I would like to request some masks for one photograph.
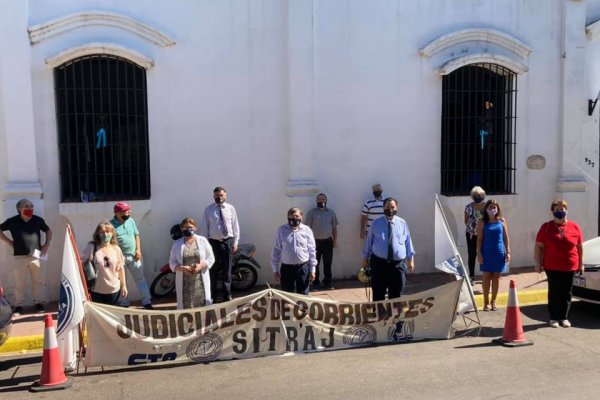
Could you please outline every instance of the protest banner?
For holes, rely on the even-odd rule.
[[[292,352],[314,352],[380,343],[403,342],[426,339],[450,339],[462,281],[456,281],[426,291],[385,301],[361,303],[344,303],[269,289],[225,303],[192,309],[168,311],[150,311],[116,307],[89,302],[85,303],[88,333],[85,366],[120,366],[188,359],[197,362],[276,355]]]

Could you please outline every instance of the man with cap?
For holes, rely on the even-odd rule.
[[[110,221],[114,228],[117,234],[117,241],[125,259],[125,265],[136,283],[141,295],[143,296],[142,303],[145,309],[153,309],[149,287],[144,275],[142,263],[141,243],[138,229],[135,222],[131,216],[131,207],[126,203],[120,202],[114,205],[114,218]],[[125,299],[120,299],[120,305],[128,308],[129,302]]]
[[[33,214],[34,210],[33,203],[27,199],[20,199],[16,205],[18,215],[12,217],[0,224],[0,240],[8,244],[13,250],[14,257],[12,266],[15,282],[13,311],[14,315],[22,314],[25,298],[25,285],[26,277],[29,273],[32,283],[32,290],[33,300],[37,312],[45,312],[45,305],[47,301],[46,284],[42,281],[40,258],[46,256],[52,237],[52,232],[42,217]],[[41,246],[41,232],[45,233],[45,244]],[[5,236],[4,231],[10,231],[12,240]]]
[[[212,248],[215,258],[215,262],[210,270],[210,277],[211,291],[213,303],[220,301],[228,301],[232,299],[231,290],[231,273],[232,269],[233,255],[237,250],[240,235],[237,215],[234,206],[226,202],[227,196],[226,190],[222,187],[216,187],[213,191],[214,202],[207,206],[204,213],[202,221],[202,233],[207,237]],[[221,293],[218,293],[217,279],[222,279],[222,283]]]
[[[336,245],[337,237],[337,228],[338,222],[337,217],[334,211],[327,207],[327,196],[323,193],[319,193],[316,197],[316,202],[317,206],[309,211],[306,218],[306,225],[312,229],[316,244],[316,257],[317,261],[316,272],[316,277],[313,283],[313,291],[319,288],[320,281],[319,264],[322,257],[323,260],[323,269],[324,271],[323,288],[332,290],[333,286],[331,285],[332,277],[332,273],[331,268],[332,264],[333,250]]]
[[[372,191],[373,197],[366,200],[363,205],[362,210],[360,229],[360,235],[361,239],[365,239],[368,231],[373,221],[379,217],[383,216],[383,200],[382,194],[383,192],[381,184],[377,183],[372,185]]]

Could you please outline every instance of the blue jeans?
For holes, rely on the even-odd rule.
[[[135,282],[141,295],[143,296],[142,303],[144,305],[151,304],[151,296],[148,283],[147,282],[144,275],[142,261],[136,261],[133,255],[128,254],[124,255],[125,261],[125,268],[129,271],[131,276]],[[126,298],[121,298],[119,302],[120,305],[125,306],[129,306],[129,302]]]

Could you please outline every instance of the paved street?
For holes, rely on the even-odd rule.
[[[103,372],[97,367],[75,377],[73,387],[67,391],[48,392],[38,397],[48,399],[60,399],[84,396],[89,399],[164,399],[176,394],[177,399],[266,399],[283,396],[287,399],[325,398],[330,399],[400,399],[454,398],[561,399],[597,399],[600,379],[600,307],[576,302],[570,315],[574,328],[547,328],[545,304],[521,307],[526,336],[535,345],[521,348],[506,348],[490,344],[490,338],[501,336],[505,315],[504,310],[481,313],[483,329],[481,337],[467,336],[451,340],[389,345],[312,354],[216,362],[207,365],[189,364],[165,365],[161,367],[108,369]],[[39,377],[41,356],[0,357],[0,398],[21,398],[32,396],[27,391],[31,383]]]

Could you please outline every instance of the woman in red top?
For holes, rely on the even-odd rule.
[[[537,234],[535,248],[536,272],[545,271],[548,279],[548,308],[550,316],[549,326],[556,328],[560,325],[570,328],[571,324],[567,318],[571,302],[573,279],[575,272],[583,273],[584,268],[582,263],[583,257],[583,236],[579,227],[576,223],[567,220],[568,203],[562,199],[552,202],[551,209],[554,219],[545,223],[541,226]]]

